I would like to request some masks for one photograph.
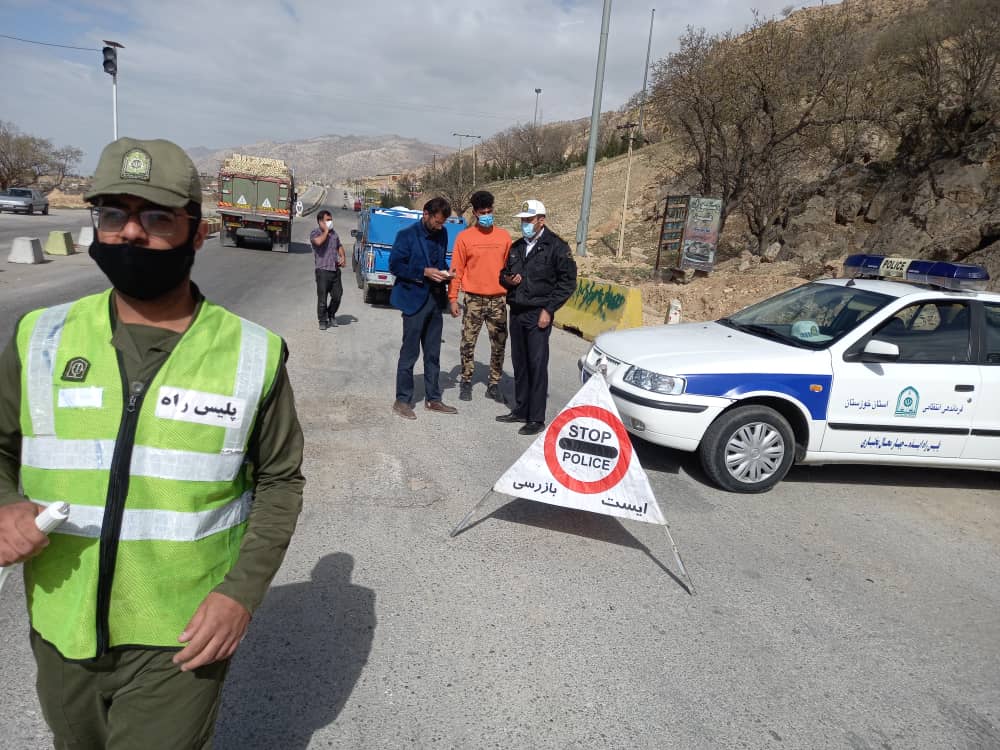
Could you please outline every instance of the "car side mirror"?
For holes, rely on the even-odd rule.
[[[896,344],[876,339],[870,339],[865,346],[861,357],[862,361],[870,361],[874,362],[883,361],[893,361],[898,360],[900,353],[899,346]]]
[[[354,238],[358,238],[358,230],[356,229],[351,229],[350,232],[350,236]]]

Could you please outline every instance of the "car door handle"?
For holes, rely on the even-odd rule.
[[[956,384],[954,390],[957,392],[974,392],[974,385],[968,384]]]

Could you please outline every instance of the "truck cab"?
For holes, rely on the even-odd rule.
[[[363,292],[364,303],[373,303],[380,298],[386,304],[396,278],[389,272],[389,259],[393,243],[399,231],[421,219],[422,211],[418,209],[369,207],[360,214],[357,228],[350,231],[355,241],[352,254],[352,269],[355,273],[358,286]],[[463,217],[451,216],[444,225],[448,235],[447,262],[450,267],[452,250],[456,236],[467,226]]]

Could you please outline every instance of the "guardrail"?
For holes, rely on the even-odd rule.
[[[318,208],[325,200],[328,192],[326,188],[320,190],[317,200],[310,205],[303,208],[302,216],[307,216]]]

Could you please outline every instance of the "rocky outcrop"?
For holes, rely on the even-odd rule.
[[[768,260],[788,260],[797,263],[805,276],[815,272],[818,267],[836,265],[836,260],[851,253],[862,252],[999,265],[990,271],[995,288],[1000,286],[1000,134],[990,134],[969,148],[961,157],[939,160],[917,176],[889,170],[883,164],[847,165],[805,191],[802,198],[790,208],[778,238],[782,250],[776,255],[773,245],[767,249]]]

